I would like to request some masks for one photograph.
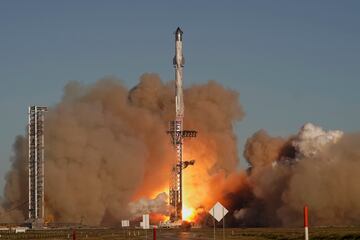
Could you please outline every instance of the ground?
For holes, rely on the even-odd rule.
[[[29,231],[25,233],[18,233],[0,232],[0,239],[37,239],[60,240],[66,239],[89,240],[103,240],[107,239],[130,240],[138,240],[153,239],[153,234],[152,230],[130,229],[132,230],[114,229],[77,229],[74,237],[73,230],[64,229],[62,230],[47,230]],[[287,240],[304,239],[304,233],[302,228],[233,228],[225,230],[225,239],[234,240],[264,240],[268,239]],[[309,233],[310,235],[310,239],[322,239],[326,240],[341,239],[360,239],[360,227],[325,227],[321,228],[310,228]],[[157,240],[164,240],[179,239],[184,240],[193,240],[197,239],[202,240],[208,239],[210,240],[214,239],[213,229],[210,228],[206,229],[192,229],[188,231],[169,229],[157,229]],[[216,239],[221,240],[223,239],[223,233],[221,227],[216,230]]]

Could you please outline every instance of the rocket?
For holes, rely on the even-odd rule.
[[[183,121],[184,111],[183,88],[183,73],[184,59],[182,51],[182,37],[183,33],[181,29],[178,27],[175,32],[175,55],[173,59],[173,63],[175,70],[175,108],[176,112],[175,121],[170,121],[170,128],[168,133],[170,133],[172,138],[172,142],[176,150],[176,163],[174,167],[173,166],[172,178],[170,182],[170,188],[169,192],[170,204],[174,210],[170,215],[170,220],[173,221],[182,220],[182,174],[183,158],[182,154],[183,150]]]
[[[169,190],[169,203],[171,207],[170,216],[170,221],[174,222],[182,220],[182,207],[183,203],[182,198],[182,171],[190,165],[194,165],[195,160],[187,161],[183,161],[183,142],[184,138],[196,137],[197,132],[194,130],[183,130],[184,105],[183,94],[183,75],[184,59],[182,51],[182,39],[183,31],[178,27],[175,32],[175,55],[173,59],[173,63],[175,70],[175,108],[176,112],[175,120],[170,121],[168,133],[171,137],[172,144],[174,145],[176,152],[176,161],[171,170],[171,176]]]
[[[183,90],[182,84],[183,78],[183,71],[184,63],[185,63],[183,54],[182,49],[182,38],[183,32],[179,27],[176,29],[175,36],[175,55],[173,59],[173,64],[175,68],[175,97],[176,113],[176,117],[181,119],[184,115],[184,111]]]

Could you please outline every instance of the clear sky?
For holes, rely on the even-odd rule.
[[[106,75],[114,75],[120,78],[130,87],[136,84],[140,75],[145,72],[156,72],[165,80],[173,79],[172,59],[174,52],[173,33],[178,25],[184,30],[185,84],[189,85],[215,79],[227,87],[238,90],[246,113],[244,121],[237,125],[240,152],[247,137],[262,127],[274,135],[287,135],[295,132],[306,122],[312,122],[327,128],[354,131],[359,130],[360,116],[360,1],[319,1],[272,0],[256,1],[113,1],[79,1],[11,1],[2,0],[0,5],[0,190],[3,186],[5,174],[10,167],[9,158],[14,137],[24,133],[27,120],[27,106],[32,104],[51,105],[56,103],[61,96],[63,86],[70,80],[78,80],[84,83],[91,83]]]

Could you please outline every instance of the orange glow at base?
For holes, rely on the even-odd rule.
[[[150,213],[150,218],[152,222],[156,223],[156,224],[161,222],[165,222],[169,220],[169,217],[160,213],[156,213],[152,212],[154,213]]]
[[[189,221],[189,222],[192,221],[195,216],[195,210],[192,208],[188,208],[190,207],[183,206],[182,213],[182,220]]]

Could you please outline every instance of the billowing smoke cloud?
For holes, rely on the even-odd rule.
[[[0,211],[0,222],[11,222],[18,219],[22,219],[27,214],[26,209],[27,209],[28,197],[27,184],[28,186],[28,168],[27,159],[28,145],[25,137],[21,136],[17,136],[13,145],[13,154],[10,159],[12,169],[7,173],[6,178],[6,183],[4,191],[4,198],[1,202]]]
[[[340,131],[326,131],[312,124],[305,124],[298,133],[289,137],[272,137],[264,130],[260,130],[247,140],[243,154],[250,166],[248,171],[238,170],[239,161],[234,124],[242,119],[244,115],[237,92],[225,88],[213,81],[185,89],[185,129],[193,129],[199,132],[197,139],[185,140],[184,160],[196,160],[195,165],[184,168],[184,206],[197,214],[191,218],[206,225],[206,212],[219,199],[230,211],[226,221],[229,226],[264,226],[301,225],[303,204],[309,205],[311,225],[355,224],[360,222],[360,190],[359,186],[360,156],[360,134],[345,134]],[[129,90],[117,79],[107,78],[90,85],[83,85],[77,82],[66,84],[63,97],[59,103],[51,107],[46,115],[46,129],[45,133],[46,215],[60,222],[83,222],[87,224],[117,224],[121,219],[147,212],[158,220],[163,220],[163,214],[167,212],[166,193],[158,194],[167,190],[171,166],[175,163],[175,153],[167,134],[168,122],[174,118],[174,83],[163,83],[157,74],[143,74],[137,86]],[[6,178],[6,184],[0,210],[0,221],[22,221],[26,218],[27,200],[27,136],[18,136],[14,144],[14,153],[11,159],[12,167]]]
[[[233,202],[233,206],[242,201],[248,201],[247,205],[238,208],[234,215],[238,220],[238,224],[262,226],[301,225],[302,219],[302,210],[305,203],[309,206],[311,219],[311,223],[315,225],[321,225],[338,224],[342,225],[360,223],[360,189],[358,184],[360,179],[356,173],[360,170],[360,154],[359,145],[360,135],[345,134],[340,131],[326,131],[312,124],[306,124],[300,130],[298,134],[287,139],[276,137],[270,137],[265,131],[256,132],[248,141],[245,148],[244,155],[252,166],[251,172],[248,179],[251,186],[253,195],[243,197],[237,202]],[[240,190],[239,196],[243,196]]]
[[[315,156],[324,149],[327,144],[331,143],[335,143],[342,137],[344,133],[338,130],[332,131],[325,131],[321,128],[314,125],[310,123],[304,125],[297,136],[292,142],[292,144],[295,148],[297,153],[296,157],[300,159],[305,158],[309,158]]]
[[[129,207],[131,215],[136,217],[140,216],[145,213],[154,213],[159,214],[166,215],[169,213],[168,204],[168,195],[164,192],[159,194],[153,199],[149,198],[142,198],[139,200],[135,202],[130,202]]]
[[[281,158],[282,151],[286,145],[287,140],[280,137],[273,137],[269,136],[265,130],[261,130],[257,132],[251,137],[247,141],[244,150],[244,156],[248,161],[252,168],[257,168],[272,164],[276,161]]]
[[[66,85],[63,97],[59,103],[51,107],[46,115],[45,134],[46,147],[45,152],[45,187],[46,215],[60,222],[83,222],[87,224],[115,223],[125,217],[129,217],[134,209],[138,207],[139,199],[149,198],[167,188],[171,166],[175,161],[175,154],[166,131],[170,120],[174,119],[174,87],[172,82],[164,84],[157,74],[143,74],[137,86],[130,90],[123,86],[119,80],[111,78],[103,79],[91,85],[83,85],[77,82],[72,82]],[[211,188],[210,184],[221,175],[224,179],[234,171],[238,163],[236,140],[232,125],[243,117],[243,111],[238,99],[238,93],[225,88],[213,81],[206,84],[193,86],[185,90],[185,128],[199,130],[199,139],[186,141],[185,159],[196,159],[196,165],[185,170],[190,174],[185,180],[184,184],[190,192],[193,186],[198,186],[199,192]],[[19,137],[15,144],[15,155],[12,168],[8,175],[4,194],[5,199],[2,205],[6,211],[20,202],[27,201],[26,137]],[[22,210],[8,216],[13,221],[21,221],[25,218],[26,204]],[[163,206],[164,196],[160,195],[160,199],[155,199],[147,208]],[[207,195],[198,195],[199,204]]]

